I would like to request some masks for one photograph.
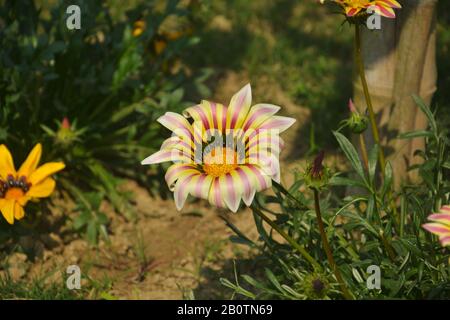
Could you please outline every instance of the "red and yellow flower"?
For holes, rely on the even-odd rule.
[[[398,9],[401,8],[400,3],[395,0],[331,0],[341,6],[344,10],[346,15],[349,17],[353,17],[361,13],[366,13],[368,8],[372,8],[373,12],[385,17],[390,18],[395,18],[395,14],[394,9]]]
[[[0,147],[0,209],[3,216],[9,224],[13,224],[15,220],[20,220],[25,216],[24,207],[28,201],[40,198],[48,197],[53,191],[55,187],[55,180],[49,176],[61,170],[66,166],[61,162],[52,162],[46,163],[38,167],[42,152],[42,148],[41,144],[37,144],[32,150],[25,161],[21,166],[17,172],[11,154],[6,146],[2,144]]]
[[[165,176],[169,188],[174,191],[175,204],[180,211],[189,194],[209,201],[212,205],[229,209],[236,213],[241,200],[248,206],[252,203],[255,193],[270,187],[273,179],[278,182],[280,178],[278,155],[283,141],[277,136],[294,123],[295,119],[275,115],[281,108],[270,104],[258,104],[251,107],[251,86],[247,85],[232,97],[228,107],[215,102],[203,101],[198,105],[187,108],[182,115],[176,113],[168,112],[157,121],[173,132],[172,137],[164,141],[160,150],[141,162],[145,165],[173,161]]]
[[[433,222],[427,223],[423,225],[423,228],[432,233],[438,236],[442,246],[450,246],[450,206],[442,206],[439,213],[431,214],[427,219]]]

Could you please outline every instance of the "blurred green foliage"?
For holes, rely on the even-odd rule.
[[[99,207],[99,201],[105,199],[111,203],[116,211],[132,219],[135,213],[130,203],[133,196],[120,190],[122,178],[130,178],[151,186],[155,192],[162,192],[160,179],[153,178],[158,172],[148,175],[140,165],[141,160],[158,149],[166,133],[155,120],[168,110],[179,111],[187,105],[185,92],[195,93],[199,90],[206,90],[202,83],[205,78],[203,71],[192,72],[183,65],[183,57],[198,40],[195,36],[182,31],[191,25],[192,8],[180,5],[178,0],[140,2],[123,12],[101,0],[59,1],[48,2],[27,0],[7,1],[0,8],[0,143],[6,144],[12,152],[17,165],[23,160],[30,148],[38,142],[43,143],[44,160],[63,160],[67,167],[58,177],[60,187],[82,208]],[[66,26],[66,8],[74,3],[81,8],[81,30],[69,30]],[[91,224],[76,223],[79,229],[86,230],[92,243],[108,222],[101,218],[101,223]],[[146,25],[139,36],[132,35],[136,20]],[[164,41],[162,49],[156,51],[156,41]],[[81,210],[86,214],[94,215],[95,210]],[[102,198],[89,196],[93,191]],[[166,38],[171,32],[179,35]],[[91,230],[96,226],[100,228],[96,231]]]

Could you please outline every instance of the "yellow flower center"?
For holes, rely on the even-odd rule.
[[[205,173],[213,177],[218,177],[226,174],[232,171],[238,167],[237,157],[237,153],[235,151],[228,148],[217,148],[217,153],[220,153],[220,150],[222,150],[222,155],[218,154],[216,156],[216,149],[214,149],[208,154],[204,156],[204,163],[202,168]]]
[[[11,188],[6,191],[5,198],[6,200],[15,199],[13,200],[18,200],[25,195],[22,189],[20,188],[12,187],[14,188]]]

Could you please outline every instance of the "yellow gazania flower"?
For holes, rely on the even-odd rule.
[[[251,105],[251,85],[247,85],[233,96],[228,106],[204,100],[198,105],[187,108],[182,115],[169,111],[157,121],[173,132],[172,137],[164,141],[159,151],[142,161],[142,165],[155,164],[170,161],[174,162],[167,171],[165,178],[169,187],[174,193],[175,203],[178,210],[182,208],[189,194],[196,197],[208,200],[210,204],[236,212],[241,200],[250,207],[256,192],[269,188],[273,181],[280,182],[279,151],[283,144],[277,134],[286,130],[294,123],[296,119],[274,115],[281,109],[277,105],[265,104]]]
[[[394,9],[398,9],[402,6],[395,0],[332,0],[341,6],[345,10],[345,14],[349,17],[352,17],[362,12],[364,12],[369,8],[373,8],[374,12],[388,18],[395,18],[395,14]]]
[[[132,33],[133,36],[136,37],[140,36],[145,30],[146,26],[146,22],[142,20],[139,20],[134,23],[134,27]]]
[[[47,197],[52,193],[55,187],[55,182],[50,176],[64,168],[65,164],[61,162],[52,162],[46,163],[38,167],[42,151],[42,146],[38,143],[32,150],[18,171],[16,171],[11,153],[5,145],[0,145],[0,209],[4,217],[9,224],[14,224],[14,219],[19,220],[23,218],[25,213],[23,208],[29,200]]]

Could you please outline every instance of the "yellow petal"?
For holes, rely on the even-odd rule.
[[[30,199],[30,197],[26,195],[23,196],[18,199],[17,198],[17,202],[21,205],[19,206],[25,207],[25,206]]]
[[[39,183],[49,176],[65,168],[65,164],[61,162],[50,162],[45,164],[44,164],[36,169],[29,177],[29,182],[31,182],[33,186]]]
[[[10,152],[7,147],[3,144],[1,145],[0,146],[0,176],[4,179],[6,179],[9,174],[11,174],[15,177],[16,173],[12,157]]]
[[[34,198],[41,198],[48,197],[53,191],[55,187],[55,181],[51,178],[47,178],[42,182],[40,183],[35,185],[33,184],[30,189],[26,194],[27,197]]]
[[[11,199],[12,200],[6,200],[1,208],[1,211],[4,217],[9,224],[13,224],[14,222],[14,214],[15,200]]]
[[[17,220],[19,220],[23,218],[25,213],[23,207],[17,202],[15,203],[14,214],[14,218]]]
[[[25,161],[21,166],[18,172],[18,177],[22,176],[29,177],[32,172],[35,171],[40,160],[42,152],[42,147],[40,143],[38,143],[32,150]]]

